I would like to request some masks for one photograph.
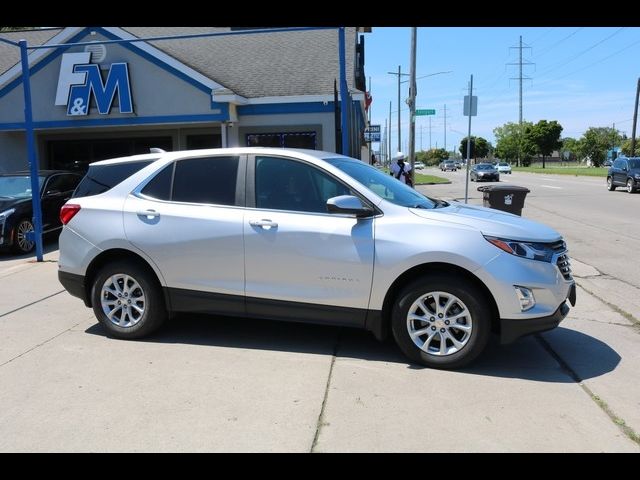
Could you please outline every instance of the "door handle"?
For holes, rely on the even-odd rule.
[[[140,216],[145,217],[148,219],[160,218],[160,213],[154,210],[149,210],[141,211],[137,211],[137,215]]]
[[[250,220],[249,223],[251,226],[258,227],[268,230],[272,228],[276,228],[278,226],[277,222],[274,222],[269,219],[264,219],[260,220]]]

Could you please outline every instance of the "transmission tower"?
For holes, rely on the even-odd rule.
[[[530,46],[523,44],[522,37],[521,35],[519,38],[519,45],[509,48],[512,49],[518,49],[519,53],[519,58],[518,62],[511,62],[506,65],[516,65],[519,67],[518,71],[519,73],[518,77],[511,77],[510,80],[519,80],[519,124],[520,142],[522,138],[523,108],[523,80],[531,80],[531,78],[523,75],[523,67],[526,66],[534,65],[534,63],[523,59],[523,49],[531,49]],[[519,147],[518,158],[518,165],[521,165],[521,152]]]

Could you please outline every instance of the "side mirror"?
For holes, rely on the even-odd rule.
[[[359,218],[372,216],[374,212],[369,208],[364,206],[359,198],[351,195],[342,195],[328,199],[326,204],[329,213],[354,214]]]

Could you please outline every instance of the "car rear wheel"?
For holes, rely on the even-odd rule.
[[[616,187],[615,186],[613,183],[612,177],[607,177],[607,188],[610,192],[611,191],[615,190]]]
[[[31,252],[35,246],[35,241],[27,239],[27,234],[30,232],[34,232],[34,228],[30,219],[24,218],[19,221],[14,230],[13,248],[16,253],[25,254]]]
[[[633,179],[629,179],[627,180],[626,189],[628,193],[633,193],[635,190],[634,183]]]
[[[106,330],[109,336],[125,339],[134,339],[143,337],[158,329],[165,322],[167,315],[160,286],[154,275],[146,268],[139,264],[128,261],[119,261],[107,265],[101,269],[94,279],[92,289],[92,301],[94,314]]]
[[[482,293],[472,283],[447,275],[431,275],[422,277],[405,287],[399,295],[392,313],[392,332],[398,345],[405,355],[415,362],[430,367],[445,369],[454,369],[467,365],[480,355],[488,342],[491,326],[489,309],[483,299]]]

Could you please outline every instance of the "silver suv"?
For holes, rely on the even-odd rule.
[[[458,368],[474,360],[485,348],[491,331],[499,333],[505,344],[523,335],[553,328],[568,314],[567,298],[575,304],[575,289],[562,236],[549,227],[500,211],[429,198],[366,163],[331,152],[261,148],[234,148],[163,153],[95,162],[60,215],[64,225],[60,240],[59,278],[64,287],[91,308],[109,335],[127,339],[142,337],[157,329],[172,312],[196,312],[306,322],[366,328],[381,340],[392,334],[402,351],[414,362],[437,368]]]

